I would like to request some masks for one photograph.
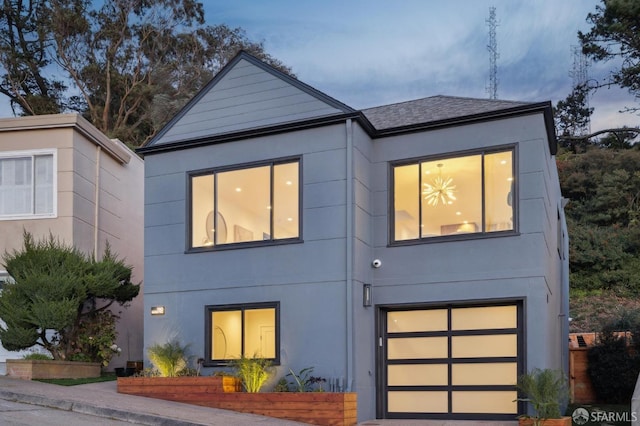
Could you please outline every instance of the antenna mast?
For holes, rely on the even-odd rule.
[[[588,72],[589,62],[586,56],[582,51],[581,46],[572,45],[571,48],[573,59],[573,64],[569,75],[572,79],[573,89],[574,90],[580,86],[586,87],[588,80]],[[577,135],[581,136],[589,134],[591,132],[590,123],[590,118],[589,116],[583,125],[576,129]],[[584,101],[584,107],[589,110],[589,96],[587,92]]]
[[[498,25],[496,18],[496,7],[489,7],[489,17],[486,21],[489,28],[489,42],[487,46],[489,53],[489,83],[486,88],[490,99],[497,99],[497,88],[498,84],[497,73],[497,60],[499,57],[497,46],[496,33],[496,29]]]

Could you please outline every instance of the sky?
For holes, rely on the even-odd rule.
[[[497,22],[496,38],[499,55],[497,62],[497,98],[520,101],[557,101],[566,98],[572,87],[571,71],[573,63],[572,46],[578,46],[577,31],[587,32],[590,27],[586,20],[588,13],[594,12],[599,0],[350,0],[277,0],[269,1],[241,0],[225,1],[209,0],[204,2],[208,24],[224,23],[230,26],[243,28],[250,39],[263,42],[266,51],[292,69],[298,79],[354,108],[359,109],[437,95],[488,98],[489,71],[488,28],[489,8],[495,6]],[[590,106],[595,108],[591,123],[591,131],[625,125],[640,126],[640,116],[617,111],[635,104],[633,96],[620,89],[600,89],[590,98]],[[606,78],[613,65],[608,62],[589,65],[589,79]]]

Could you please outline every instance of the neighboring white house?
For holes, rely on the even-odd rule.
[[[568,246],[563,204],[555,161],[556,143],[550,102],[533,103],[437,96],[357,111],[243,52],[234,58],[153,140],[138,151],[145,156],[145,346],[178,337],[211,372],[240,355],[269,357],[278,368],[274,381],[292,371],[314,366],[313,375],[329,379],[331,388],[358,392],[358,419],[401,418],[513,420],[527,408],[516,401],[516,376],[535,367],[567,370]]]
[[[38,239],[47,238],[50,234],[88,254],[96,253],[100,256],[108,240],[113,252],[133,266],[133,282],[141,282],[143,278],[143,161],[120,141],[110,139],[78,114],[60,114],[0,119],[0,253],[22,248],[24,229]],[[127,360],[138,360],[143,358],[142,339],[143,299],[142,292],[120,315],[117,343],[123,350],[120,356],[113,359],[111,366],[124,366]],[[0,346],[0,363],[21,355],[9,352]],[[0,280],[8,279],[0,260]]]

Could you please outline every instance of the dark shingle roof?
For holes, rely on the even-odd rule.
[[[528,105],[530,103],[510,101],[443,96],[439,95],[410,101],[370,108],[361,111],[377,130],[381,130],[434,122],[502,110]]]

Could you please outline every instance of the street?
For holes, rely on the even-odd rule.
[[[126,425],[131,423],[83,414],[71,411],[67,411],[35,405],[13,402],[0,399],[0,423],[4,426],[29,426],[33,425],[44,426],[57,426],[61,425],[70,426],[85,426],[92,425],[109,426]]]

